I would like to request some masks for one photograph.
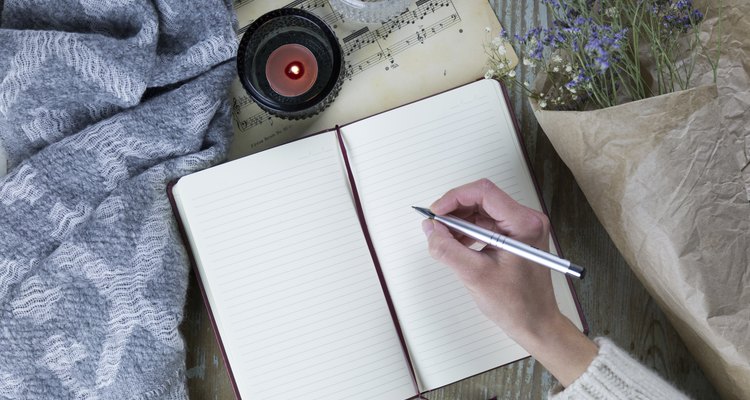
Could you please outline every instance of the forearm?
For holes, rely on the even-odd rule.
[[[583,374],[596,356],[598,351],[597,345],[584,335],[562,314],[552,320],[548,320],[534,327],[528,327],[522,334],[514,335],[514,339],[523,347],[553,375],[562,385],[566,387]]]

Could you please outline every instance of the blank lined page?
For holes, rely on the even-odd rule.
[[[202,280],[241,395],[245,399],[323,399],[376,398],[405,399],[415,394],[403,352],[357,218],[341,163],[335,133],[326,133],[295,142],[182,178],[175,187],[174,193],[194,251]]]
[[[484,177],[488,178],[522,204],[538,210],[540,205],[499,85],[492,80],[483,80],[347,126],[343,130],[366,220],[423,390],[431,390],[526,356],[526,352],[479,312],[468,292],[448,268],[434,261],[428,253],[426,240],[421,230],[421,217],[412,209],[412,205],[427,207],[449,189]],[[557,298],[562,310],[580,326],[580,320],[565,279],[561,274],[553,274]]]

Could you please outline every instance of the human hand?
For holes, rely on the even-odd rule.
[[[559,312],[552,288],[550,271],[510,253],[490,246],[478,251],[467,248],[474,240],[448,230],[443,224],[432,220],[425,220],[422,227],[429,235],[429,249],[433,258],[449,266],[468,289],[482,312],[514,339],[536,329],[539,322],[557,318]],[[546,251],[549,239],[549,222],[544,214],[523,206],[512,199],[489,180],[483,179],[451,190],[431,205],[430,210],[437,215],[450,214]]]
[[[584,371],[597,352],[596,345],[581,334],[569,320],[560,313],[553,291],[550,270],[502,250],[487,245],[480,251],[470,249],[473,239],[451,232],[441,223],[431,220],[424,220],[423,229],[428,237],[429,250],[432,257],[450,267],[467,288],[482,312],[549,369],[564,386],[570,383]],[[545,214],[520,205],[486,178],[451,190],[431,205],[430,210],[437,215],[450,214],[546,251],[549,247],[549,221]],[[571,374],[570,362],[576,366]]]

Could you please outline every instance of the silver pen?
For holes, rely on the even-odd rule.
[[[420,207],[412,206],[416,211],[427,218],[440,222],[449,228],[476,240],[509,252],[536,263],[551,269],[568,275],[576,278],[581,279],[585,276],[585,269],[566,260],[513,239],[450,215],[442,216],[436,215],[428,209]]]

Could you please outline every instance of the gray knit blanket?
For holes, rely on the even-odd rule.
[[[9,160],[9,174],[0,180],[0,399],[185,399],[185,345],[179,332],[190,266],[174,223],[165,187],[175,178],[214,164],[225,156],[231,131],[227,89],[233,77],[236,40],[230,0],[179,1],[175,0],[17,0],[0,2],[0,136]]]

